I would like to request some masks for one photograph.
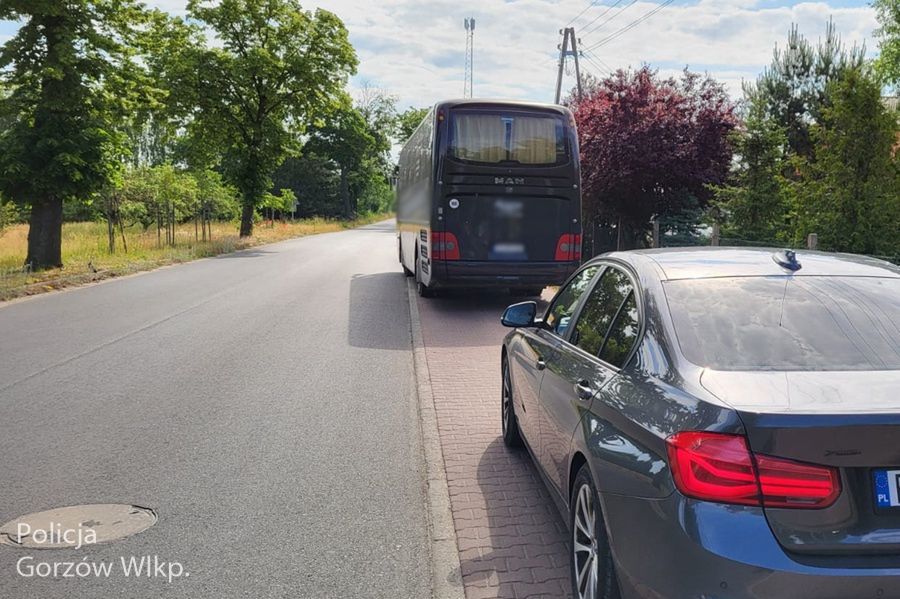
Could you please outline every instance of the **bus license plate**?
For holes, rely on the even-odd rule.
[[[875,495],[877,507],[882,508],[900,507],[900,470],[875,470]]]

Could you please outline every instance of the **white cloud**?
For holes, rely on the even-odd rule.
[[[551,101],[556,79],[556,47],[560,40],[559,30],[588,5],[588,0],[318,0],[304,3],[305,8],[321,7],[336,13],[346,24],[361,61],[356,84],[366,80],[399,96],[402,105],[423,105],[462,94],[465,33],[462,20],[470,15],[476,18],[475,55],[475,91],[478,96],[505,97]],[[796,3],[746,0],[701,0],[689,3],[678,0],[632,30],[589,52],[590,59],[583,64],[587,71],[651,64],[668,73],[685,66],[708,71],[727,85],[732,94],[739,95],[741,79],[753,79],[770,60],[775,43],[783,43],[791,23],[797,23],[808,38],[820,37],[830,16],[846,43],[865,43],[871,52],[875,47],[871,37],[876,24],[873,10],[861,1],[859,7],[831,6],[825,1]],[[599,19],[595,18],[609,7],[609,0],[589,8],[574,24],[586,49],[659,5],[659,1],[640,0],[617,15],[624,2]],[[184,0],[158,0],[149,3],[174,12],[183,12]],[[589,31],[616,13],[616,17],[597,31]],[[568,77],[567,88],[574,82]]]

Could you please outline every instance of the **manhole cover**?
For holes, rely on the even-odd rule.
[[[0,544],[31,549],[50,549],[77,548],[117,540],[139,533],[154,525],[158,519],[156,513],[151,509],[133,505],[111,504],[96,504],[65,507],[25,515],[0,526]]]

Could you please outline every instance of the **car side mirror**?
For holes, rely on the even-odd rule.
[[[501,322],[504,326],[514,328],[523,328],[535,326],[535,319],[537,311],[537,303],[533,301],[526,301],[509,306],[504,312],[501,318]]]

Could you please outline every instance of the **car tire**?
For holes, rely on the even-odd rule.
[[[502,360],[501,371],[502,380],[501,389],[501,422],[503,442],[507,447],[514,448],[522,447],[522,438],[515,413],[514,404],[514,395],[512,389],[508,360],[505,355]]]
[[[434,297],[434,291],[425,285],[421,281],[417,281],[416,287],[418,295],[423,298],[430,298]]]
[[[435,292],[419,280],[419,272],[420,250],[418,244],[416,247],[416,260],[415,265],[416,269],[414,273],[416,280],[416,288],[418,296],[424,298],[430,298],[435,297]]]
[[[398,239],[398,247],[399,261],[402,267],[403,272],[406,277],[412,277],[415,273],[407,267],[403,262],[402,242]]]
[[[620,599],[620,593],[608,536],[600,507],[599,497],[588,466],[584,463],[576,475],[569,504],[569,521],[571,538],[570,549],[572,592],[574,599]]]

